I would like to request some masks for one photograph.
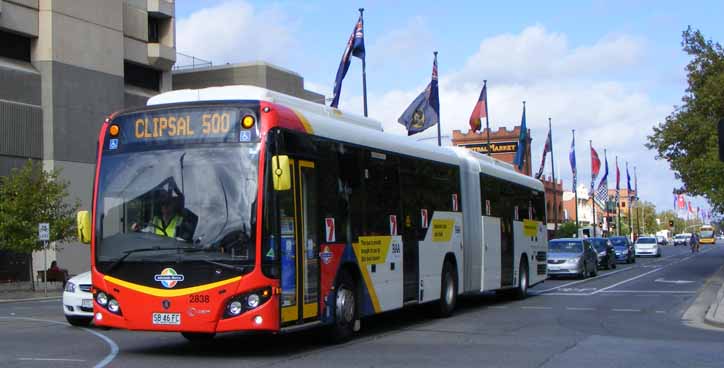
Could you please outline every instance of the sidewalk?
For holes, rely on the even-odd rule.
[[[36,284],[36,291],[32,291],[29,286],[21,289],[8,288],[6,284],[4,290],[0,289],[0,303],[17,302],[24,301],[47,300],[57,299],[61,298],[63,292],[60,286],[50,284],[46,294],[42,283]]]
[[[710,305],[704,317],[704,322],[715,327],[724,328],[724,265],[716,274],[713,278],[712,282],[720,284],[720,286],[713,301]]]

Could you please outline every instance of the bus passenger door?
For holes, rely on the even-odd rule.
[[[317,237],[317,183],[315,166],[314,162],[290,159],[290,169],[292,180],[292,189],[280,193],[280,209],[282,248],[282,272],[282,324],[287,325],[318,318],[319,311],[319,245]]]

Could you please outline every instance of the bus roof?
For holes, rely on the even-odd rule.
[[[330,107],[259,87],[243,85],[231,85],[233,86],[213,87],[193,90],[189,89],[166,92],[152,97],[148,100],[147,106],[202,101],[227,101],[256,100],[269,102],[286,106],[295,110],[307,119],[315,135],[387,151],[461,166],[464,161],[474,170],[542,191],[544,187],[539,180],[516,172],[510,164],[461,147],[439,147],[432,144],[419,142],[409,137],[384,133],[382,125],[379,121],[344,112],[335,108]],[[340,130],[340,124],[346,124],[345,128]]]

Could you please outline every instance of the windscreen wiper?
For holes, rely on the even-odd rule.
[[[231,270],[240,272],[244,272],[246,268],[243,266],[237,266],[218,262],[204,259],[201,260],[201,261],[215,265],[224,268]]]
[[[204,249],[192,247],[164,247],[156,246],[158,247],[141,248],[125,251],[123,256],[122,256],[113,263],[110,266],[106,272],[109,273],[122,263],[126,258],[132,254],[137,253],[153,251],[172,250],[180,250],[188,252],[202,251]]]

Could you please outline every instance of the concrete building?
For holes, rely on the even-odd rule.
[[[61,169],[63,177],[70,181],[70,195],[81,200],[83,208],[89,209],[98,130],[104,118],[114,111],[129,107],[143,105],[150,96],[171,89],[171,69],[175,61],[175,3],[170,0],[0,0],[0,175],[7,175],[12,168],[20,166],[28,159],[41,161],[47,169]],[[50,256],[73,274],[89,269],[89,252],[87,246],[67,244]],[[43,267],[42,263],[34,262],[36,270]],[[0,269],[6,268],[0,258]]]
[[[177,66],[173,73],[173,89],[193,89],[229,85],[252,85],[283,93],[321,104],[325,104],[325,95],[304,89],[304,79],[297,73],[269,63],[259,61],[255,62],[213,66],[201,64],[201,67],[185,66]]]
[[[606,215],[605,209],[599,202],[595,202],[595,224],[593,217],[593,211],[594,201],[589,195],[589,187],[583,184],[579,184],[577,188],[578,204],[578,220],[580,228],[586,228],[590,230],[591,227],[596,226],[596,235],[601,236],[601,230],[608,231],[608,225],[604,219]],[[566,220],[576,222],[576,216],[575,193],[571,191],[563,191],[563,201],[564,213]],[[602,227],[597,225],[602,223]]]

